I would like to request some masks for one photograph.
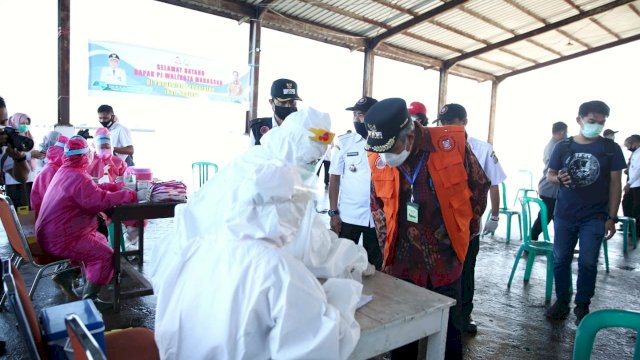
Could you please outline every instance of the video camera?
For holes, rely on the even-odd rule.
[[[10,127],[5,126],[5,127],[0,126],[0,135],[6,135],[7,139],[6,144],[1,145],[11,145],[14,149],[18,151],[23,152],[31,151],[34,146],[33,140],[25,136],[20,135],[17,129]]]

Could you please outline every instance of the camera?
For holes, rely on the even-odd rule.
[[[7,140],[5,145],[11,145],[14,149],[18,151],[23,152],[31,151],[34,146],[33,140],[27,137],[20,135],[17,129],[10,127],[0,127],[0,135],[7,135]]]

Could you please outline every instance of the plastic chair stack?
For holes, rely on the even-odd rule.
[[[217,164],[210,162],[193,162],[192,165],[192,171],[194,178],[194,188],[199,189],[208,181],[210,177],[218,172],[218,168]],[[194,173],[197,171],[197,174]]]
[[[535,193],[538,198],[538,193],[536,189],[534,189],[533,184],[533,175],[531,171],[522,169],[518,171],[518,176],[520,180],[520,187],[517,189],[513,204],[514,208],[517,204],[517,202],[520,197],[525,197],[529,196],[529,193]]]
[[[604,309],[595,311],[585,316],[581,321],[577,329],[574,345],[573,356],[573,360],[587,360],[591,358],[591,354],[595,338],[598,331],[602,329],[615,327],[631,329],[640,332],[640,313],[634,311],[611,309]],[[640,360],[640,337],[637,333],[634,351],[634,360]]]

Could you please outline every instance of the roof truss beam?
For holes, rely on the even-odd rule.
[[[466,53],[454,58],[447,60],[444,65],[446,66],[450,66],[456,63],[496,49],[509,45],[552,30],[555,30],[561,27],[589,17],[602,13],[636,0],[615,0],[604,5],[585,11],[581,13],[564,19],[515,36],[482,48]]]

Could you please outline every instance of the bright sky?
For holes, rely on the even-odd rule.
[[[191,161],[206,160],[224,164],[248,146],[248,139],[243,135],[245,110],[242,105],[204,102],[155,96],[118,94],[90,95],[88,91],[88,40],[113,41],[170,51],[247,66],[249,27],[234,21],[149,0],[71,0],[71,124],[97,126],[96,108],[103,103],[111,104],[123,124],[133,129],[154,129],[153,133],[133,131],[137,165],[151,167],[159,177],[188,179]],[[504,80],[498,91],[495,148],[503,166],[514,180],[519,168],[534,171],[536,183],[542,168],[542,151],[550,136],[551,123],[565,120],[572,135],[579,130],[575,120],[580,102],[597,99],[607,102],[612,110],[606,126],[620,131],[616,140],[621,144],[626,136],[639,132],[635,106],[638,99],[640,42],[636,42]],[[22,112],[30,115],[38,142],[57,120],[57,1],[25,0],[0,0],[0,20],[3,24],[2,63],[0,70],[0,95],[7,101],[9,113]],[[271,81],[281,77],[297,80],[303,106],[312,106],[331,114],[334,131],[340,134],[352,128],[351,113],[343,109],[354,104],[361,95],[364,54],[263,28],[258,116],[271,116],[268,101]],[[429,118],[435,118],[438,87],[438,72],[381,58],[375,58],[374,98],[401,97],[409,102],[417,100],[426,104]],[[458,102],[466,107],[469,120],[468,133],[486,141],[488,122],[491,84],[450,76],[448,102]]]

